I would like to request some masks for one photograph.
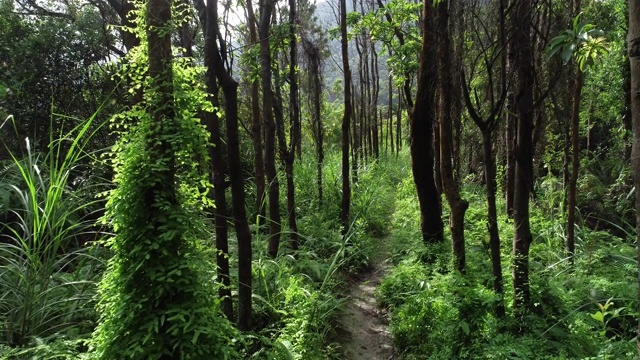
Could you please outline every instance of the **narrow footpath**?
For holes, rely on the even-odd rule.
[[[388,319],[386,311],[377,306],[375,298],[375,291],[390,265],[382,258],[374,262],[371,270],[360,277],[352,284],[345,310],[345,315],[342,321],[343,329],[347,331],[343,344],[347,360],[390,360],[395,358],[391,335],[388,328]]]

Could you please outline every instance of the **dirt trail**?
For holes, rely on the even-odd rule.
[[[375,299],[375,290],[389,266],[384,260],[375,261],[371,270],[352,284],[348,301],[345,307],[345,315],[342,321],[344,330],[348,333],[345,337],[343,344],[347,360],[388,360],[395,359],[391,335],[388,329],[388,323],[386,311],[377,307]]]

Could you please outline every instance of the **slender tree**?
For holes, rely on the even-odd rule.
[[[349,226],[350,196],[351,192],[349,170],[349,140],[350,124],[352,112],[352,99],[351,88],[352,86],[351,73],[349,66],[348,43],[346,14],[347,10],[346,5],[346,0],[340,0],[340,19],[341,47],[342,61],[344,77],[344,112],[342,122],[342,188],[341,211],[341,219],[342,233],[344,236],[348,232]]]
[[[423,35],[418,77],[417,91],[415,105],[410,112],[410,142],[413,176],[417,191],[420,208],[420,224],[423,240],[426,244],[443,241],[443,227],[440,197],[435,185],[434,173],[433,124],[435,117],[435,94],[437,87],[437,66],[434,16],[433,11],[433,4],[431,0],[424,0],[422,30]]]
[[[629,30],[627,47],[630,61],[631,87],[631,107],[634,139],[633,137],[632,157],[632,171],[635,187],[636,189],[640,189],[640,0],[629,0]],[[637,253],[638,259],[640,259],[640,192],[636,190],[636,207]],[[637,345],[638,353],[640,356],[640,321],[638,326]],[[640,298],[640,286],[638,292],[638,301]],[[640,272],[640,261],[638,261],[638,269]]]
[[[265,169],[263,148],[262,144],[263,136],[263,129],[261,123],[259,94],[260,96],[260,86],[258,77],[254,77],[251,82],[251,112],[252,126],[251,130],[254,152],[254,167],[255,177],[254,181],[256,186],[256,207],[258,219],[258,225],[261,225],[265,217]],[[248,0],[246,4],[249,35],[249,39],[250,43],[255,45],[258,41],[256,27],[257,22],[253,6],[253,0]]]
[[[238,328],[243,331],[251,330],[252,306],[252,258],[251,233],[248,225],[245,205],[244,180],[242,174],[240,158],[240,146],[238,128],[238,84],[231,75],[231,69],[225,67],[224,57],[227,53],[223,49],[223,42],[219,45],[215,40],[212,44],[212,71],[216,76],[221,87],[225,98],[225,110],[229,173],[232,191],[232,207],[233,219],[238,245]],[[222,38],[218,23],[217,0],[211,0],[207,5],[207,24],[215,29],[216,36],[220,42]]]
[[[533,97],[534,79],[533,52],[531,35],[532,17],[532,0],[515,0],[513,12],[512,25],[515,30],[512,39],[513,65],[517,74],[517,87],[515,99],[515,104],[517,119],[517,125],[515,155],[516,160],[514,186],[514,224],[515,232],[513,242],[513,271],[514,309],[517,314],[523,314],[530,304],[529,275],[529,250],[532,239],[529,214],[529,199],[533,178],[533,159],[534,151],[532,139],[533,123],[533,110],[534,106]]]
[[[227,209],[225,179],[226,160],[223,156],[224,145],[221,137],[220,120],[216,111],[204,112],[205,123],[210,134],[211,145],[209,152],[212,163],[215,208],[213,209],[215,226],[218,274],[223,286],[219,290],[222,311],[229,320],[233,320],[233,308],[230,285],[227,216]],[[214,107],[219,107],[218,94],[219,88],[213,66],[213,54],[215,50],[216,34],[216,28],[206,21],[202,24],[205,28],[205,49],[204,58],[207,70],[206,77],[206,84],[209,100]]]
[[[574,18],[572,29],[553,39],[549,46],[549,56],[560,51],[565,65],[574,55],[577,63],[572,102],[571,121],[571,155],[572,159],[571,174],[569,184],[569,190],[567,224],[567,233],[566,248],[568,256],[572,262],[575,250],[575,220],[577,208],[576,200],[577,196],[576,191],[579,166],[579,155],[580,149],[579,136],[580,108],[585,71],[594,64],[598,55],[607,51],[602,31],[594,28],[592,24],[580,20],[580,14]],[[576,1],[576,6],[579,11],[580,2]]]
[[[501,300],[504,295],[499,232],[497,218],[496,193],[496,170],[495,157],[492,149],[495,130],[498,125],[498,120],[506,99],[508,87],[506,65],[506,33],[505,22],[506,0],[501,0],[499,8],[499,42],[491,42],[497,46],[478,49],[480,54],[476,59],[484,63],[487,74],[487,84],[489,104],[479,103],[480,98],[475,95],[476,103],[471,99],[472,87],[471,82],[466,79],[466,70],[462,69],[462,86],[464,99],[469,115],[482,133],[483,157],[484,173],[486,185],[487,211],[487,226],[489,233],[489,240],[492,262],[493,284],[494,290],[500,297],[495,309],[496,315],[501,319],[505,314],[504,302]],[[493,80],[497,61],[500,61],[499,76],[499,81],[496,87]],[[488,113],[482,113],[482,108],[488,108]],[[470,68],[475,69],[477,64],[472,64]],[[477,34],[484,37],[491,34]],[[482,40],[476,42],[482,45]]]
[[[265,126],[264,137],[265,135],[265,172],[268,183],[268,202],[269,214],[268,219],[269,227],[268,254],[272,257],[276,257],[278,252],[280,242],[281,230],[279,200],[279,184],[275,161],[276,135],[276,125],[273,116],[273,100],[271,58],[270,40],[269,36],[274,5],[274,0],[260,0],[260,20],[258,30],[260,38],[261,77],[263,94],[262,103],[263,122]]]
[[[464,272],[465,266],[464,215],[469,205],[467,201],[461,198],[458,180],[455,176],[453,162],[453,139],[452,135],[454,122],[460,122],[460,100],[461,96],[458,76],[453,76],[455,64],[452,63],[452,55],[453,49],[451,35],[453,22],[450,22],[450,7],[460,6],[446,0],[442,0],[435,6],[438,47],[439,85],[440,102],[439,116],[440,120],[439,133],[440,159],[440,165],[443,191],[451,209],[450,220],[452,247],[454,258],[454,267],[459,271]],[[458,117],[454,118],[455,113]]]

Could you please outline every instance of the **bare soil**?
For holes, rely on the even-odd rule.
[[[377,306],[375,298],[375,290],[388,268],[387,261],[381,260],[375,262],[371,270],[358,279],[354,280],[350,288],[348,300],[344,310],[345,314],[342,320],[342,326],[346,333],[343,340],[346,359],[351,360],[387,360],[396,359],[391,336],[388,329],[388,317],[386,311]]]

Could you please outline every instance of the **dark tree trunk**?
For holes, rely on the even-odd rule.
[[[434,120],[433,127],[433,132],[434,136],[433,139],[434,165],[434,170],[435,184],[439,197],[443,192],[443,188],[441,170],[441,154],[440,121],[440,109],[436,106],[441,101],[437,95],[434,106],[436,113]]]
[[[535,75],[534,71],[531,32],[532,21],[531,17],[532,7],[531,0],[522,0],[515,3],[514,8],[513,26],[515,30],[512,40],[513,45],[511,49],[515,54],[514,64],[517,74],[517,91],[515,99],[515,104],[518,122],[516,140],[515,157],[516,163],[514,189],[514,223],[515,233],[513,243],[513,276],[514,298],[514,311],[519,315],[525,313],[530,305],[529,274],[529,250],[532,238],[529,215],[529,196],[532,183],[533,155],[534,151],[532,141],[533,119],[533,92]]]
[[[240,159],[240,150],[238,124],[238,104],[237,93],[238,83],[230,76],[229,69],[225,69],[223,57],[227,53],[219,48],[216,42],[213,42],[213,70],[222,88],[225,99],[225,110],[228,154],[229,164],[229,176],[231,181],[232,195],[232,211],[238,246],[238,328],[242,331],[247,331],[251,329],[252,302],[252,258],[251,235],[247,221],[245,205],[244,180],[242,174]],[[220,30],[218,26],[217,11],[217,0],[211,0],[211,4],[207,6],[208,10],[207,22],[215,27],[217,36],[220,40]]]
[[[387,133],[388,137],[388,144],[392,154],[395,150],[394,144],[393,121],[393,78],[391,74],[389,74],[388,79],[388,129]],[[390,48],[388,53],[391,53]]]
[[[289,35],[290,47],[290,62],[289,69],[291,116],[292,127],[291,134],[291,147],[297,156],[300,160],[302,155],[301,138],[301,128],[300,113],[299,96],[297,70],[298,64],[296,28],[297,14],[297,0],[289,0],[289,19],[290,31]]]
[[[287,215],[290,234],[290,244],[293,251],[298,250],[299,236],[297,228],[295,206],[295,195],[294,176],[293,171],[295,155],[295,143],[292,141],[289,148],[286,142],[283,107],[283,103],[281,91],[283,84],[279,75],[279,69],[274,69],[275,77],[275,83],[274,112],[276,121],[277,137],[278,141],[279,155],[285,170],[287,190]],[[289,133],[294,137],[294,126],[293,122]]]
[[[181,4],[182,6],[180,10],[186,14],[181,21],[182,21],[179,33],[180,33],[180,44],[184,51],[184,56],[189,58],[193,58],[193,49],[192,51],[193,43],[193,38],[189,24],[190,17],[188,16],[191,4],[188,0],[181,0]]]
[[[640,188],[640,0],[629,0],[629,26],[628,43],[627,47],[630,60],[631,96],[631,109],[633,129],[632,166],[632,171],[636,192],[636,209],[637,253],[638,259],[640,259],[640,191],[636,190]],[[637,340],[637,347],[638,353],[640,356],[640,323],[639,321]],[[638,292],[638,309],[640,309],[640,286]],[[639,275],[638,280],[640,283],[640,261],[638,261],[638,271]]]
[[[434,171],[433,132],[433,124],[435,116],[434,105],[436,86],[437,70],[434,26],[432,10],[433,6],[431,0],[424,0],[423,17],[423,35],[421,55],[418,76],[418,84],[415,105],[410,112],[410,143],[412,163],[412,170],[417,191],[420,208],[420,223],[423,240],[426,244],[435,243],[443,241],[443,231],[442,212],[439,195],[435,186]]]
[[[504,297],[503,281],[501,264],[500,243],[499,233],[497,219],[496,194],[496,174],[495,163],[492,151],[492,133],[491,129],[487,127],[483,132],[483,148],[486,186],[486,193],[488,208],[488,215],[487,224],[490,237],[490,247],[492,262],[493,284],[494,290],[500,297],[495,309],[497,318],[503,318],[505,314],[503,295]]]
[[[265,129],[265,172],[268,183],[268,200],[269,216],[267,220],[269,224],[268,254],[274,259],[277,255],[280,243],[281,223],[279,204],[279,182],[277,177],[277,173],[275,160],[276,130],[276,125],[273,118],[273,101],[271,60],[270,43],[269,37],[270,23],[274,5],[273,0],[260,0],[260,21],[258,30],[260,38],[261,68],[261,72],[263,96],[263,102],[262,106]]]
[[[402,149],[402,108],[403,104],[401,91],[399,89],[398,94],[398,104],[396,118],[396,154],[399,154]]]
[[[344,75],[344,101],[345,107],[342,122],[342,188],[341,211],[341,216],[342,234],[346,236],[349,226],[350,195],[351,191],[349,177],[349,140],[350,122],[352,110],[351,96],[351,73],[349,67],[348,46],[347,31],[346,14],[347,10],[346,5],[346,0],[340,0],[340,19],[341,41],[341,50]]]
[[[372,119],[373,147],[373,154],[375,159],[379,159],[380,153],[380,147],[378,113],[377,109],[378,107],[378,100],[380,88],[379,79],[379,75],[378,58],[374,43],[371,41],[371,49],[372,55],[371,59],[372,79],[373,88],[371,102]]]
[[[215,225],[216,243],[217,252],[216,256],[218,276],[223,285],[219,290],[221,301],[221,309],[227,318],[232,321],[234,319],[230,285],[227,215],[227,209],[225,191],[225,177],[226,161],[222,155],[224,146],[221,138],[220,121],[215,111],[204,113],[204,121],[210,134],[210,138],[212,145],[209,149],[212,165],[215,209],[213,209]],[[205,29],[205,45],[204,59],[207,70],[206,77],[206,83],[209,100],[215,108],[219,107],[218,94],[218,86],[213,64],[213,53],[216,49],[216,28],[211,24],[212,20],[208,14],[212,7],[207,8],[207,19],[203,25]]]
[[[459,109],[461,95],[459,91],[460,87],[458,81],[453,78],[452,50],[449,17],[449,1],[444,0],[435,7],[438,45],[439,87],[440,122],[439,131],[440,165],[443,191],[451,209],[450,222],[452,245],[452,250],[454,257],[454,266],[459,272],[464,272],[466,264],[464,232],[464,216],[469,204],[460,197],[459,184],[454,175],[452,160],[453,156],[453,142],[452,131],[454,122],[461,122],[460,118],[452,118],[456,114],[461,114],[455,108]]]
[[[251,111],[252,127],[251,129],[254,152],[254,163],[256,194],[256,202],[257,222],[258,226],[262,225],[264,221],[266,213],[265,204],[265,169],[262,144],[263,132],[260,115],[260,102],[259,98],[260,92],[258,79],[254,79],[251,83]],[[256,19],[253,7],[252,0],[246,2],[247,6],[249,37],[251,44],[257,44],[258,40],[256,30]]]
[[[323,175],[322,170],[324,158],[324,151],[323,147],[324,137],[324,132],[321,115],[321,97],[322,85],[320,63],[320,52],[318,48],[307,40],[304,40],[303,45],[309,64],[309,83],[312,114],[311,113],[312,123],[312,130],[316,147],[317,163],[317,185],[319,206],[323,206],[323,192],[322,181]]]
[[[573,95],[573,99],[571,121],[571,136],[572,152],[571,175],[569,185],[567,228],[566,250],[572,264],[575,251],[575,222],[577,206],[576,199],[576,190],[579,167],[579,116],[580,102],[583,84],[583,72],[577,68],[577,76]]]
[[[515,149],[516,147],[516,138],[517,118],[512,114],[515,114],[515,102],[512,94],[509,94],[507,98],[507,110],[504,115],[506,124],[505,128],[506,148],[506,184],[505,191],[506,213],[509,218],[513,218],[513,210],[515,179],[516,157]]]

